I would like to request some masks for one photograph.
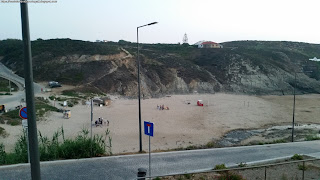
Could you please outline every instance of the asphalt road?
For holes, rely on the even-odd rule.
[[[24,78],[21,77],[15,74],[9,69],[1,63],[0,64],[0,77],[2,77],[11,81],[17,85],[19,89],[20,90],[16,92],[12,92],[13,95],[10,95],[0,96],[0,105],[5,104],[7,109],[11,109],[21,104],[20,103],[21,99],[25,99],[25,94],[23,86],[24,86],[25,82]],[[34,83],[34,94],[41,93],[41,88],[45,88],[40,85],[36,83]]]
[[[212,169],[215,165],[224,163],[228,166],[236,165],[241,162],[244,162],[248,164],[261,161],[286,157],[290,157],[295,154],[320,155],[320,141],[309,141],[303,142],[277,144],[272,145],[250,146],[199,150],[185,151],[180,151],[161,153],[152,153],[152,176],[178,173],[193,172]],[[141,154],[137,155],[116,156],[97,158],[74,160],[70,160],[47,162],[41,162],[41,173],[42,179],[48,180],[63,179],[85,180],[92,179],[96,180],[99,179],[136,179],[137,169],[141,167],[148,169],[148,154]],[[21,179],[31,179],[29,164],[21,164],[19,165],[4,166],[0,167],[0,179],[10,180]]]

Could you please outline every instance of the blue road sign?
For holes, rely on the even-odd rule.
[[[144,121],[144,129],[145,135],[152,136],[153,137],[154,128],[154,124],[153,123]]]
[[[19,112],[19,116],[23,119],[27,119],[27,107],[22,107],[24,108],[21,108]]]

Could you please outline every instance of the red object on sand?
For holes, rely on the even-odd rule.
[[[198,100],[197,103],[198,106],[203,106],[202,100]]]

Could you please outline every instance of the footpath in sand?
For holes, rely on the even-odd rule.
[[[229,131],[237,129],[255,129],[268,127],[279,124],[292,124],[292,114],[293,96],[254,96],[225,94],[217,94],[173,95],[173,96],[154,99],[146,99],[141,101],[142,126],[144,121],[150,121],[155,124],[154,131],[154,136],[151,140],[151,146],[152,150],[165,150],[183,147],[202,145],[207,144],[208,142],[217,140]],[[132,100],[112,97],[113,100],[111,106],[102,107],[94,106],[93,117],[93,123],[100,117],[110,122],[109,126],[97,127],[93,126],[93,134],[99,134],[103,135],[108,128],[111,132],[112,140],[112,153],[122,153],[137,152],[139,149],[138,102],[137,98]],[[62,113],[52,112],[48,114],[45,121],[38,121],[38,129],[42,134],[50,139],[55,131],[59,128],[63,126],[65,133],[65,137],[70,138],[74,137],[84,128],[90,129],[90,106],[84,105],[78,105],[71,108],[71,119],[64,119]],[[319,123],[320,111],[320,95],[299,95],[296,99],[296,123]],[[12,150],[19,134],[21,134],[22,126],[13,126],[0,124],[10,135],[5,138],[0,137],[0,142],[3,142],[7,151]],[[143,150],[148,151],[148,138],[143,133]],[[158,110],[156,105],[163,105],[169,107],[170,110]],[[196,102],[201,99],[204,103],[203,107],[197,106]]]

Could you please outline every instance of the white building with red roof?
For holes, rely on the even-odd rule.
[[[198,44],[198,48],[222,48],[224,47],[220,44],[215,42],[209,41],[205,41],[203,42],[202,42]]]

